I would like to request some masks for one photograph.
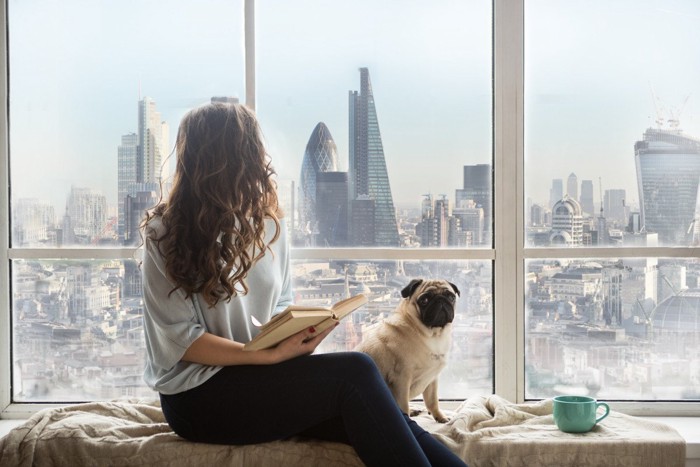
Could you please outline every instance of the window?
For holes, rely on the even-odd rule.
[[[240,52],[243,30],[241,1],[211,1],[198,5],[182,0],[167,7],[157,1],[99,2],[76,1],[63,5],[43,0],[7,1],[9,83],[10,153],[12,233],[12,248],[113,247],[135,244],[138,215],[157,193],[159,181],[168,182],[173,160],[168,158],[180,117],[190,108],[215,96],[240,98],[244,91],[243,59]],[[232,18],[224,29],[211,27],[223,17]]]
[[[243,1],[222,0],[202,2],[176,1],[165,4],[156,1],[98,2],[73,1],[63,4],[43,0],[21,1],[10,0],[2,5],[7,7],[9,83],[9,155],[10,183],[9,280],[3,284],[10,310],[3,308],[3,330],[8,322],[11,333],[11,366],[12,382],[10,400],[19,403],[108,399],[127,394],[138,396],[153,394],[142,382],[144,355],[140,274],[132,249],[140,242],[137,228],[144,210],[158,200],[161,183],[167,188],[173,160],[169,157],[180,118],[189,108],[213,99],[243,99],[245,93],[243,47]]]
[[[525,198],[525,244],[534,250],[525,265],[525,396],[539,399],[563,392],[585,392],[609,400],[699,400],[700,314],[698,308],[700,266],[695,249],[699,239],[696,224],[700,178],[700,127],[697,120],[698,106],[688,98],[696,92],[700,69],[687,61],[677,44],[696,43],[699,35],[690,17],[699,11],[695,3],[681,1],[663,5],[653,1],[629,3],[590,2],[580,3],[534,0],[525,3]]]
[[[134,257],[140,213],[157,200],[171,173],[170,155],[179,119],[188,109],[213,99],[236,99],[256,108],[275,169],[293,244],[293,275],[297,300],[324,305],[349,293],[366,292],[372,301],[330,336],[322,351],[352,348],[365,330],[395,308],[401,288],[413,277],[442,277],[460,288],[451,359],[441,378],[440,398],[456,400],[495,393],[515,401],[544,398],[560,392],[586,392],[617,403],[624,411],[651,410],[658,414],[699,413],[700,337],[696,217],[698,137],[696,91],[700,72],[687,55],[673,55],[699,42],[691,21],[700,11],[692,1],[619,3],[528,0],[401,2],[352,2],[241,0],[102,2],[71,1],[59,7],[46,0],[4,0],[3,92],[8,88],[9,121],[3,121],[2,184],[0,197],[2,252],[0,326],[0,382],[0,411],[34,411],[37,404],[151,395],[142,382],[143,349],[139,276]]]
[[[396,6],[389,2],[361,1],[337,4],[316,0],[283,3],[263,0],[256,2],[256,108],[280,179],[281,193],[291,220],[291,236],[296,249],[295,288],[298,300],[327,305],[350,293],[365,292],[371,301],[324,344],[327,350],[352,350],[367,329],[393,311],[401,300],[400,291],[414,277],[443,278],[455,283],[461,292],[454,325],[454,347],[440,385],[440,397],[461,398],[463,394],[491,394],[493,390],[493,323],[492,266],[490,261],[438,259],[427,252],[418,259],[411,253],[417,249],[490,249],[492,244],[491,55],[491,10],[489,1],[453,2],[407,2],[401,6],[401,22],[396,22]],[[311,253],[324,260],[304,258]]]

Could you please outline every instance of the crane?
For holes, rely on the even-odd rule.
[[[649,84],[652,97],[653,106],[654,106],[655,121],[657,128],[661,128],[664,124],[664,115],[665,111],[664,107],[662,103],[656,94],[650,82]]]
[[[679,119],[691,95],[692,94],[688,94],[685,98],[681,104],[681,105],[676,108],[669,109],[669,116],[668,123],[671,128],[676,129],[681,125]]]
[[[672,107],[667,109],[655,92],[650,83],[650,88],[654,107],[655,121],[657,128],[661,129],[666,123],[671,130],[678,130],[680,125],[680,117],[692,93],[687,95],[678,107]],[[667,114],[669,118],[665,118]]]

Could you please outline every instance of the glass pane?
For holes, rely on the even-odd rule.
[[[136,261],[17,260],[12,262],[13,358],[13,400],[17,402],[98,400],[125,397],[151,397],[155,394],[143,382],[145,355],[141,293],[141,274]]]
[[[175,1],[166,3],[151,0],[91,1],[8,0],[10,92],[10,152],[12,216],[12,247],[90,246],[132,244],[137,241],[136,228],[143,211],[157,199],[160,180],[167,184],[174,158],[169,158],[180,117],[188,110],[217,96],[244,96],[242,0]]]
[[[700,239],[697,204],[700,173],[700,63],[693,58],[700,40],[697,19],[700,15],[700,3],[690,0],[667,2],[658,0],[563,2],[555,0],[528,0],[525,5],[525,180],[527,245],[567,247],[590,246],[685,246],[697,244]]]
[[[491,247],[492,175],[491,124],[492,14],[490,1],[378,2],[367,0],[351,2],[329,2],[321,0],[282,2],[263,0],[256,3],[258,113],[280,181],[282,195],[287,198],[293,221],[294,243],[299,246],[426,247]]]
[[[455,316],[452,327],[452,344],[446,368],[441,373],[439,383],[439,397],[444,398],[463,399],[467,396],[493,394],[493,313],[492,266],[490,261],[345,261],[341,260],[325,261],[297,261],[293,264],[295,303],[313,306],[329,306],[341,299],[360,293],[367,294],[369,302],[344,320],[320,346],[319,351],[324,352],[352,350],[362,341],[367,332],[395,311],[401,299],[401,290],[409,284],[411,278],[444,279],[457,286],[460,293],[455,306]]]
[[[154,394],[143,382],[145,351],[140,271],[135,261],[17,260],[12,262],[13,316],[13,400],[17,402],[98,400],[122,397],[149,397]],[[400,299],[400,292],[413,277],[442,278],[454,283],[461,291],[456,306],[448,364],[440,376],[440,397],[462,399],[467,395],[490,395],[493,390],[493,356],[491,263],[487,261],[440,261],[384,261],[360,262],[336,261],[296,261],[293,265],[295,300],[297,304],[328,305],[350,294],[365,293],[371,301],[347,319],[327,338],[319,352],[351,350],[361,341],[364,332],[394,310]]]
[[[590,395],[608,400],[700,400],[700,261],[696,259],[637,258],[589,260],[569,259],[526,261],[526,398],[545,398],[560,394]]]

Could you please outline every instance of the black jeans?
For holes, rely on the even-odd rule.
[[[235,445],[259,443],[300,435],[350,444],[367,466],[465,466],[461,460],[399,409],[373,361],[363,353],[343,352],[300,357],[275,365],[246,365],[225,367],[204,384],[190,390],[172,395],[161,395],[162,408],[168,423],[177,434],[192,441]]]

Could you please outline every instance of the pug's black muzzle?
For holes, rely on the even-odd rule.
[[[432,297],[426,305],[422,306],[419,303],[420,316],[421,322],[427,327],[443,327],[447,324],[452,322],[454,318],[454,299],[443,295],[437,295]]]

